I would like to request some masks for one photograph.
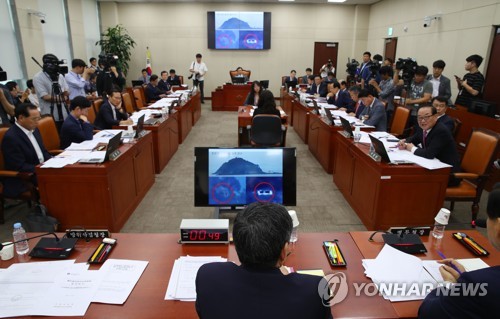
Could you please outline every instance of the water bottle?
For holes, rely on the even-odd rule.
[[[444,235],[445,228],[448,223],[450,215],[450,211],[446,208],[442,208],[438,213],[435,218],[435,224],[432,232],[432,236],[437,239],[442,239]]]
[[[288,211],[292,219],[293,227],[289,242],[292,243],[293,243],[297,242],[298,238],[298,229],[299,223],[296,211],[292,210],[291,210],[289,211]]]
[[[24,229],[21,224],[20,222],[14,224],[13,238],[14,242],[22,240],[24,241],[22,241],[15,244],[15,248],[16,252],[19,256],[26,254],[29,250],[29,245],[27,241],[28,240],[23,240],[27,238],[26,233]]]

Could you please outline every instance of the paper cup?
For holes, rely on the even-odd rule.
[[[13,258],[14,256],[14,245],[10,242],[4,242],[1,244],[5,246],[2,249],[0,252],[1,260],[9,260]],[[4,245],[8,245],[9,246],[6,246]]]
[[[438,223],[443,225],[447,225],[451,214],[449,210],[445,208],[441,208],[437,215],[436,214],[435,221]]]
[[[299,226],[299,221],[297,216],[296,211],[292,210],[290,210],[288,211],[292,219],[293,225],[294,228],[298,226]]]

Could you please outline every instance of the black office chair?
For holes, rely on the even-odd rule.
[[[282,125],[280,117],[276,115],[260,114],[253,117],[252,121],[252,125],[247,127],[249,133],[249,137],[250,143],[254,146],[283,146],[284,134],[286,134],[286,127]]]

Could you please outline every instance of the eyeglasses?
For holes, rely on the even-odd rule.
[[[427,121],[434,115],[429,115],[425,116],[418,116],[417,119],[419,122]]]
[[[28,118],[36,122],[42,119],[40,118],[42,117],[37,116],[39,117],[30,117]]]

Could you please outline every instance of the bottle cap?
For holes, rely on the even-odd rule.
[[[299,226],[299,221],[295,210],[289,210],[288,212],[290,215],[292,219],[293,225],[293,227],[295,227]]]
[[[15,223],[13,226],[15,229],[23,227],[21,226],[23,225],[19,222]]]
[[[445,208],[441,208],[437,215],[436,214],[435,221],[438,223],[442,225],[447,225],[451,214],[449,210]]]

